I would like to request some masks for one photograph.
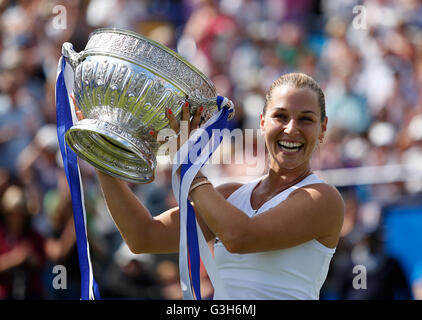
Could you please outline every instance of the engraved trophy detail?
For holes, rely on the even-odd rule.
[[[77,122],[68,130],[65,136],[66,142],[77,155],[102,171],[130,182],[145,183],[153,181],[156,167],[156,155],[160,144],[148,133],[151,129],[155,131],[168,127],[167,110],[171,109],[176,118],[180,119],[182,106],[189,100],[191,116],[200,105],[204,107],[203,118],[206,122],[217,110],[216,99],[216,89],[210,80],[192,65],[172,50],[156,42],[130,31],[115,29],[98,29],[91,34],[84,50],[76,54],[71,43],[63,43],[62,54],[74,71],[74,97],[84,116],[83,120]]]

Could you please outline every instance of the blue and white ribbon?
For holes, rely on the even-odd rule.
[[[200,261],[202,261],[215,291],[221,292],[221,299],[228,299],[224,285],[220,279],[216,265],[203,234],[196,220],[194,210],[188,199],[188,193],[192,182],[197,173],[210,157],[219,145],[223,137],[221,134],[222,130],[226,128],[229,115],[233,111],[234,107],[232,102],[226,98],[218,96],[216,101],[219,111],[212,116],[200,129],[196,130],[182,146],[173,158],[172,177],[172,182],[173,192],[179,204],[180,218],[179,268],[181,285],[183,296],[185,300],[201,299],[200,286]],[[180,178],[176,171],[181,168]]]
[[[89,244],[87,239],[86,218],[86,214],[84,204],[84,196],[82,182],[76,154],[68,146],[65,141],[65,134],[77,119],[73,104],[69,99],[69,93],[73,92],[74,73],[71,67],[66,62],[65,58],[61,57],[59,61],[56,82],[56,105],[57,131],[59,144],[65,171],[71,194],[77,245],[80,269],[81,277],[81,300],[88,300],[101,299],[98,288],[94,278],[93,273],[89,250]]]

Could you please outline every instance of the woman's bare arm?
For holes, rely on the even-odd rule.
[[[131,251],[135,253],[166,253],[177,252],[179,248],[179,234],[180,230],[179,217],[179,208],[177,207],[168,210],[153,218],[148,209],[143,205],[125,182],[119,179],[97,171],[99,179],[106,203],[113,219],[118,229]],[[241,185],[232,183],[218,187],[217,190],[225,199]],[[203,221],[200,214],[197,214],[197,219],[206,240],[209,241],[215,237]]]
[[[107,206],[116,225],[123,238],[131,251],[135,253],[166,253],[177,252],[179,248],[179,235],[180,231],[179,216],[179,208],[177,207],[168,210],[155,217],[152,216],[147,208],[143,205],[124,181],[101,172],[97,170],[100,183]],[[217,187],[215,190],[225,199],[234,191],[242,185],[234,182]],[[200,226],[206,240],[209,241],[216,237],[210,229],[204,222],[201,214],[196,213],[197,221]],[[192,130],[198,127],[200,123],[202,108],[198,108],[190,124],[190,129]],[[182,120],[185,121],[189,120],[190,116],[188,104],[185,104],[182,110]],[[175,116],[170,113],[166,113],[172,128],[175,129],[178,125]],[[76,115],[80,121],[84,118],[73,95],[72,97],[76,110]],[[184,141],[178,141],[178,145],[182,145]],[[157,137],[156,131],[152,136]],[[192,202],[196,212],[198,210]]]
[[[247,253],[289,248],[314,239],[320,239],[329,237],[333,239],[330,243],[331,248],[335,246],[343,222],[344,204],[339,192],[333,187],[327,184],[316,184],[303,187],[293,192],[287,199],[277,206],[251,218],[227,201],[210,185],[202,185],[192,191],[191,196],[199,213],[212,231],[222,242],[231,253]]]

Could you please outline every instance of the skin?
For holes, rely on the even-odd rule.
[[[196,205],[201,216],[212,232],[217,235],[229,251],[235,253],[246,253],[288,248],[315,239],[329,248],[334,248],[338,242],[344,214],[344,203],[338,191],[328,184],[314,184],[298,189],[291,193],[287,199],[277,206],[251,218],[228,202],[210,185],[201,186],[191,191],[191,197]],[[274,90],[265,115],[261,115],[260,125],[270,157],[269,174],[256,186],[251,195],[251,204],[253,209],[257,209],[267,201],[280,192],[295,184],[311,173],[310,160],[319,140],[323,138],[328,120],[321,121],[321,113],[316,94],[308,88],[299,89],[282,85]],[[304,143],[299,151],[293,154],[282,151],[277,142],[286,141]],[[230,191],[237,186],[226,186]]]
[[[247,253],[289,248],[314,239],[330,248],[334,248],[338,242],[344,214],[344,203],[338,191],[328,184],[313,184],[298,189],[291,193],[288,198],[277,206],[250,218],[225,199],[242,184],[230,183],[215,188],[210,184],[204,184],[194,189],[190,194],[197,218],[205,237],[208,241],[218,236],[228,251],[235,253]],[[261,115],[260,126],[269,152],[270,164],[268,173],[254,189],[250,200],[253,209],[257,209],[263,204],[277,194],[300,181],[311,173],[310,160],[314,150],[326,131],[327,119],[321,120],[321,113],[316,94],[311,89],[282,86],[274,89],[271,99],[268,103],[266,113]],[[109,209],[118,228],[129,247],[135,253],[150,252],[152,253],[177,252],[179,243],[179,211],[177,207],[169,210],[154,218],[131,191],[125,182],[97,171],[102,189]],[[303,144],[299,151],[294,153],[282,151],[278,143],[280,141],[297,142]],[[198,127],[201,112],[197,111],[190,123],[191,130]],[[170,127],[177,132],[179,126],[174,115],[168,113]],[[182,120],[187,121],[189,117],[188,106],[182,111]]]

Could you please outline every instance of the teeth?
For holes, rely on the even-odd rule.
[[[283,141],[279,141],[278,144],[283,147],[290,148],[298,148],[302,146],[303,145],[302,143],[290,142]]]

